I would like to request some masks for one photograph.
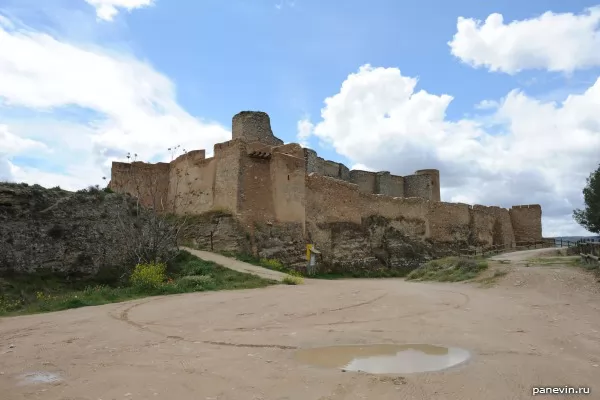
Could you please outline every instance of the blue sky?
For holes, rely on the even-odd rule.
[[[349,166],[407,174],[422,168],[441,168],[443,200],[502,205],[541,203],[545,210],[544,234],[585,234],[570,218],[571,209],[581,206],[581,190],[587,176],[600,162],[600,153],[592,150],[600,141],[600,123],[593,107],[600,104],[600,56],[599,9],[599,1],[435,1],[403,2],[388,0],[330,2],[311,0],[155,0],[0,0],[0,74],[0,138],[9,144],[0,155],[0,172],[9,178],[74,188],[96,183],[109,172],[110,161],[131,151],[153,161],[165,156],[167,146],[177,144],[190,148],[208,147],[228,138],[232,115],[242,110],[261,110],[270,113],[274,133],[287,142],[303,142],[324,157],[345,162]],[[502,23],[484,22],[493,14],[502,14]],[[559,142],[572,138],[566,147]]]

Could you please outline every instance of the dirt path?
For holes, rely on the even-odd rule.
[[[516,265],[520,257],[535,256],[511,254],[515,263],[498,265],[511,271],[490,288],[481,288],[476,284],[411,283],[398,279],[326,281],[313,280],[302,286],[277,285],[263,289],[178,295],[49,314],[0,319],[0,399],[5,400],[30,399],[54,400],[171,399],[184,400],[330,400],[377,399],[502,400],[531,399],[532,386],[592,386],[592,394],[581,398],[600,399],[600,291],[593,275],[577,268],[554,266],[527,267]],[[465,365],[439,372],[405,375],[403,379],[306,366],[293,359],[295,350],[332,345],[375,343],[427,343],[461,347],[470,351],[473,357]],[[55,382],[32,383],[34,377],[56,378]],[[563,398],[537,395],[538,399]]]
[[[277,281],[282,281],[287,274],[246,263],[235,259],[226,257],[222,255],[210,252],[192,249],[185,247],[181,247],[181,249],[189,252],[205,260],[212,261],[230,269],[240,272],[248,273],[262,277],[266,279],[269,279]]]

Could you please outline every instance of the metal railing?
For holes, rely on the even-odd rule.
[[[476,256],[486,257],[500,254],[515,251],[533,249],[554,247],[554,240],[543,239],[542,240],[532,241],[525,241],[513,242],[505,244],[494,245],[483,247],[477,247],[466,249],[460,249],[460,255],[468,257],[478,257]]]

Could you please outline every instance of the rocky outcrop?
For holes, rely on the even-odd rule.
[[[0,188],[0,274],[41,273],[51,273],[72,276],[95,276],[104,272],[121,268],[136,262],[136,257],[152,239],[154,233],[164,234],[167,228],[163,224],[157,225],[152,213],[139,208],[132,197],[103,191],[95,188],[74,193],[57,188],[49,190],[37,185],[1,183]]]
[[[214,211],[192,216],[184,216],[178,217],[178,222],[182,227],[179,236],[180,243],[186,245],[202,250],[217,252],[228,252],[251,253],[250,236],[243,228],[237,219],[230,213],[218,211]]]
[[[437,254],[434,246],[430,243],[407,235],[396,221],[377,216],[362,220],[361,224],[343,222],[316,224],[309,224],[308,228],[311,242],[322,252],[320,269],[324,272],[356,272],[394,270],[398,273],[407,273],[414,269]]]

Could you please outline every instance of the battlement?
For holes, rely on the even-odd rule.
[[[206,150],[194,150],[181,155],[169,163],[150,164],[141,162],[125,163],[113,162],[110,186],[113,190],[137,195],[143,204],[178,214],[199,214],[214,210],[228,210],[250,229],[254,223],[273,222],[301,224],[304,231],[307,223],[330,222],[350,222],[359,224],[366,218],[378,215],[397,221],[409,234],[439,240],[474,240],[479,243],[502,243],[513,240],[534,240],[541,237],[541,207],[537,205],[517,205],[508,210],[504,208],[441,202],[440,191],[440,172],[436,169],[421,169],[410,175],[395,175],[388,171],[351,170],[342,163],[323,159],[314,151],[293,143],[285,144],[273,134],[267,113],[243,111],[232,118],[232,140],[215,144],[213,158],[206,158]]]

